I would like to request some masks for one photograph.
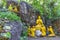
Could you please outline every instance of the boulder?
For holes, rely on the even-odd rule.
[[[27,3],[23,1],[21,2],[20,3],[20,13],[19,14],[23,22],[24,22],[28,25],[35,25],[36,23],[37,16],[39,15],[39,11],[35,10],[34,9],[32,6]]]

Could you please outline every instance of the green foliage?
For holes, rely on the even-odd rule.
[[[4,35],[6,36],[4,37],[11,38],[11,33],[9,32],[8,32]]]
[[[20,17],[18,17],[16,13],[8,11],[4,12],[0,12],[0,18],[5,19],[3,18],[7,18],[9,20],[15,21],[13,20],[17,21],[21,21]]]
[[[39,10],[41,15],[45,15],[48,19],[53,19],[54,20],[60,18],[60,0],[29,0],[28,3],[31,2],[33,2],[29,4],[33,4],[32,5],[34,8]],[[26,2],[27,2],[27,1],[26,0]]]
[[[6,0],[2,0],[3,4],[3,6],[6,6]]]
[[[11,33],[9,32],[5,32],[7,33],[1,33],[1,36],[8,38],[11,38]]]
[[[0,0],[0,7],[6,7],[6,5],[7,1],[5,0]]]

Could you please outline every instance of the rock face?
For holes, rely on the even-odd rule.
[[[10,30],[11,36],[12,37],[8,40],[20,40],[20,37],[22,29],[23,24],[18,22],[9,22],[4,25],[12,25],[12,29]]]
[[[23,25],[21,22],[15,22],[17,21],[13,22],[9,21],[11,22],[7,22],[3,25],[6,26],[10,26],[11,28],[11,29],[7,31],[11,33],[11,38],[8,40],[20,40],[20,37]]]
[[[38,13],[39,15],[39,11],[33,10],[33,7],[25,2],[20,2],[20,13],[19,13],[22,20],[23,21],[27,24],[31,25],[35,25],[36,20],[37,18]],[[34,13],[34,11],[35,11],[35,12]]]
[[[60,34],[60,19],[58,19],[54,21],[53,24],[55,27],[54,26],[55,31],[55,33],[56,31],[59,36]]]
[[[17,6],[18,4],[18,2],[9,0],[8,2],[7,0],[7,6],[8,8],[11,3],[12,5],[13,6]]]

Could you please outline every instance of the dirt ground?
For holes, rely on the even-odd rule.
[[[60,37],[56,37],[58,36],[54,37],[45,37],[33,38],[29,37],[28,40],[60,40]]]

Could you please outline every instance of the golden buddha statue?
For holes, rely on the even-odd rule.
[[[13,10],[14,12],[18,12],[18,10],[16,6],[14,6]]]
[[[40,16],[39,15],[37,21],[36,19],[36,24],[40,24],[41,23],[42,25],[43,22]]]
[[[28,32],[29,36],[34,37],[35,37],[35,29],[36,31],[35,26],[33,26],[27,30],[30,30],[28,31],[29,33]]]
[[[9,11],[10,9],[10,12],[13,8],[11,3],[8,8]]]
[[[47,29],[49,30],[47,31],[51,33],[47,36],[55,36],[55,34],[53,30],[52,26],[49,26]]]
[[[46,36],[46,29],[44,25],[42,25],[41,29],[42,35],[40,36]]]
[[[38,18],[36,22],[37,26],[36,24],[36,30],[40,30],[42,32],[41,36],[46,36],[46,29],[40,16],[38,16]]]

